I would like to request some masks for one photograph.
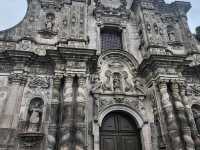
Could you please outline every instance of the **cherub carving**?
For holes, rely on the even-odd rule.
[[[128,81],[128,73],[126,71],[122,71],[124,72],[121,74],[123,74],[124,82],[124,91],[127,92],[131,91],[133,87],[131,83],[129,82]]]
[[[95,74],[94,77],[93,82],[94,80],[93,84],[94,84],[92,88],[92,91],[97,91],[101,89],[102,85],[102,83],[100,79],[99,74]]]
[[[40,128],[41,125],[42,115],[43,101],[38,98],[36,98],[32,100],[29,107],[28,114],[29,114],[28,121],[28,132],[38,132]]]
[[[121,76],[121,74],[119,73],[114,73],[113,76],[113,90],[116,92],[118,92],[122,90]]]
[[[54,21],[55,17],[54,14],[49,13],[49,15],[48,13],[46,17],[46,21],[45,25],[47,30],[52,31],[53,31],[54,23],[55,25]]]
[[[112,91],[111,80],[111,71],[108,70],[105,72],[106,80],[103,84],[102,87],[103,91]]]

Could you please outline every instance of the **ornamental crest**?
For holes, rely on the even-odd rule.
[[[31,88],[47,88],[45,89],[49,88],[50,84],[50,79],[46,77],[34,77],[36,78],[32,77],[31,80],[28,85],[30,89]]]

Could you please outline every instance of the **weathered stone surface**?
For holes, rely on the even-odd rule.
[[[200,44],[190,32],[187,21],[187,13],[191,7],[189,3],[180,1],[167,4],[162,0],[84,0],[27,0],[29,6],[25,18],[16,26],[0,33],[0,150],[104,150],[101,146],[102,140],[100,130],[106,116],[112,112],[128,114],[136,121],[137,127],[140,132],[140,141],[142,150],[200,150],[199,131],[200,119],[200,79],[199,75],[200,67]],[[102,44],[106,44],[111,49],[103,49]]]

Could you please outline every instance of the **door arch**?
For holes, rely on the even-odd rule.
[[[105,116],[105,117],[103,120],[102,125],[100,129],[100,150],[141,150],[140,132],[137,126],[136,122],[128,113],[120,112],[112,112]]]

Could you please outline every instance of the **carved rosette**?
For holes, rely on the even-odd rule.
[[[31,80],[28,85],[30,89],[31,88],[39,88],[48,89],[50,85],[50,78],[47,77],[43,78],[45,77],[41,77],[37,76],[39,77],[33,77],[29,80]]]

